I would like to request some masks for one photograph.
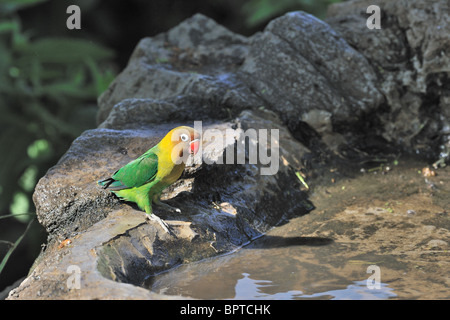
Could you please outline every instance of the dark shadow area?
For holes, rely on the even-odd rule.
[[[117,52],[116,61],[121,70],[125,67],[132,52],[139,41],[145,37],[150,37],[168,30],[181,22],[197,13],[201,13],[228,27],[233,31],[246,35],[250,35],[262,28],[268,21],[262,21],[260,25],[250,26],[242,22],[245,18],[245,13],[241,10],[242,4],[240,0],[217,0],[213,1],[203,0],[188,1],[178,0],[157,0],[153,1],[137,0],[124,1],[116,0],[95,0],[85,1],[51,0],[29,9],[22,10],[20,13],[24,21],[24,27],[27,29],[31,28],[41,34],[56,36],[65,36],[92,40],[97,43],[102,43]],[[79,5],[82,17],[80,30],[70,30],[66,28],[66,21],[69,16],[66,12],[67,7],[72,4]],[[41,22],[45,19],[45,23]]]
[[[266,235],[264,235],[258,239],[243,248],[248,249],[267,249],[288,247],[295,246],[323,246],[331,244],[335,241],[331,238],[319,237],[301,237],[303,236],[295,237],[285,237]]]

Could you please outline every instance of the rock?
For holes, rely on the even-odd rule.
[[[448,140],[449,117],[442,116],[449,107],[448,102],[443,102],[449,94],[448,88],[450,69],[450,56],[444,53],[450,49],[450,23],[448,19],[448,4],[444,1],[408,1],[404,0],[394,1],[380,0],[376,1],[359,0],[343,2],[329,6],[327,22],[353,47],[366,57],[378,75],[379,80],[378,87],[388,102],[375,114],[381,125],[374,129],[388,141],[393,142],[407,152],[412,150],[425,155],[436,156],[436,150]],[[366,21],[369,16],[366,12],[368,5],[378,5],[381,10],[381,30],[366,28]],[[436,140],[436,135],[441,138]]]
[[[327,112],[332,114],[332,124],[337,125],[343,122],[348,123],[357,122],[361,113],[371,111],[382,102],[383,98],[376,86],[376,75],[367,61],[360,53],[355,50],[326,23],[308,14],[301,12],[292,12],[270,22],[262,34],[255,35],[251,41],[249,54],[239,71],[241,76],[250,87],[253,92],[266,102],[269,108],[276,111],[293,132],[298,131],[300,126],[305,122],[314,128],[307,115],[310,111],[321,112]]]
[[[169,31],[152,38],[145,38],[140,41],[130,59],[128,65],[99,99],[98,123],[103,122],[116,104],[126,99],[133,98],[163,100],[176,103],[181,109],[173,113],[171,117],[182,121],[203,119],[207,117],[215,119],[229,117],[229,108],[236,115],[245,108],[263,104],[243,84],[238,81],[233,73],[245,58],[248,50],[247,41],[245,37],[233,33],[201,14],[197,14]]]
[[[107,219],[101,220],[83,232],[71,238],[72,244],[59,250],[56,245],[50,245],[35,263],[35,267],[18,288],[12,290],[9,294],[8,299],[129,299],[160,299],[165,297],[126,283],[121,283],[104,278],[97,267],[99,259],[97,251],[106,243],[114,237],[145,223],[143,217],[126,210],[110,212]],[[177,297],[169,297],[172,299]]]
[[[447,248],[448,244],[446,241],[438,239],[432,239],[434,240],[430,240],[425,246],[431,249],[443,249]]]

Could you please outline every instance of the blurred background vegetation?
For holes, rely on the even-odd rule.
[[[245,35],[250,35],[261,29],[273,18],[293,10],[303,10],[321,18],[325,16],[327,6],[337,0],[150,0],[0,0],[0,300],[8,292],[5,288],[26,275],[46,239],[46,233],[35,219],[32,193],[37,182],[51,166],[55,165],[74,139],[85,130],[96,127],[97,98],[108,86],[118,72],[124,68],[137,42],[143,37],[152,36],[165,31],[198,12],[205,14],[235,32]],[[67,6],[77,4],[81,10],[81,30],[70,30],[66,28]]]

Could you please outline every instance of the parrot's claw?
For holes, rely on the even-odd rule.
[[[173,232],[171,227],[163,220],[154,214],[153,213],[151,214],[146,214],[146,218],[150,220],[152,220],[158,222],[162,228],[163,228],[165,232],[176,237],[176,236]]]
[[[155,202],[154,204],[161,207],[166,209],[167,210],[171,212],[181,213],[181,210],[179,208],[173,207],[165,203],[161,202]]]

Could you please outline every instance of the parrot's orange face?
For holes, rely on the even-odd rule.
[[[190,127],[186,126],[182,126],[173,129],[166,135],[160,143],[163,148],[168,150],[171,149],[170,154],[171,152],[172,161],[177,164],[181,162],[185,163],[189,154],[194,155],[198,152],[200,145],[200,133]]]

